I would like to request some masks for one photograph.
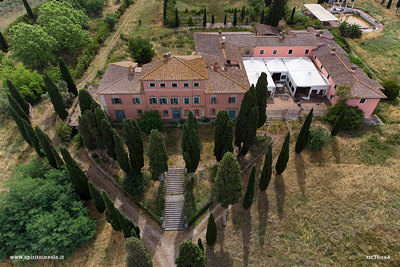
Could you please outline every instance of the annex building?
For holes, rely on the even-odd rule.
[[[278,32],[275,28],[265,25],[256,25],[257,35],[250,32],[239,32],[219,33],[207,32],[194,34],[195,54],[188,56],[176,56],[165,53],[162,60],[152,62],[139,67],[136,63],[127,61],[109,64],[97,92],[101,98],[103,108],[111,120],[121,120],[125,118],[139,119],[145,111],[156,110],[164,120],[175,120],[186,119],[190,109],[198,119],[206,118],[215,119],[219,110],[226,110],[231,118],[236,119],[243,96],[250,86],[255,83],[262,72],[268,73],[268,95],[273,98],[276,90],[283,85],[287,87],[293,97],[301,97],[306,100],[317,95],[326,96],[332,104],[336,103],[335,91],[337,87],[342,85],[349,86],[351,90],[351,98],[347,104],[357,106],[364,111],[366,118],[371,115],[380,99],[386,98],[382,91],[383,87],[377,82],[369,78],[359,67],[352,64],[343,49],[333,41],[333,36],[326,30],[320,32],[310,28],[306,31]]]

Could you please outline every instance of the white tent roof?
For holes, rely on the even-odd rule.
[[[256,85],[259,77],[261,74],[261,72],[247,72],[247,74],[249,81],[250,85],[252,84]],[[267,86],[269,91],[271,91],[276,87],[274,82],[269,72],[268,71],[266,72],[267,76],[268,86]]]
[[[294,71],[311,71],[316,70],[316,68],[312,61],[307,57],[304,57],[300,58],[284,58],[282,59],[286,66],[289,71],[289,72]]]
[[[304,8],[305,7],[318,19],[322,22],[329,21],[338,21],[338,18],[337,18],[332,14],[320,5],[318,4],[304,4]]]
[[[288,71],[285,65],[281,59],[275,58],[264,58],[264,61],[267,66],[268,70],[273,73],[286,72]]]
[[[324,86],[329,85],[317,70],[312,70],[314,71],[292,71],[291,70],[290,75],[294,83],[299,87],[309,87]]]
[[[256,85],[258,79],[262,72],[265,72],[267,75],[268,86],[268,90],[271,91],[275,88],[275,84],[263,60],[264,59],[244,58],[243,57],[243,61],[249,81],[250,84],[252,84]]]

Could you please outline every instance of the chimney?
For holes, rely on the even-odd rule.
[[[169,59],[168,53],[164,53],[163,56],[163,62],[164,62],[168,61],[168,57]]]
[[[331,47],[331,55],[335,55],[336,49],[336,47]]]
[[[356,69],[356,67],[354,64],[353,67],[352,65],[350,69],[351,71],[351,72],[355,73]]]
[[[282,40],[283,39],[285,34],[283,30],[282,32],[279,33],[279,39]]]
[[[171,56],[171,53],[169,52],[167,52],[168,58],[172,57]]]
[[[218,34],[221,38],[222,34],[222,30],[219,30]]]
[[[214,64],[214,68],[217,69],[218,69],[218,62],[215,62]]]
[[[225,48],[225,39],[222,39],[221,42],[221,47],[224,48]]]
[[[134,66],[130,65],[128,69],[128,74],[131,75],[135,73],[135,69]]]

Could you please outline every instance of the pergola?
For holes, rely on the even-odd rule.
[[[315,17],[322,22],[335,22],[335,23],[340,20],[337,18],[332,14],[320,5],[318,4],[304,4],[304,7],[312,13],[314,17]]]

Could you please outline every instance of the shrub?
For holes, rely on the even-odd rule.
[[[336,121],[340,116],[340,115],[344,110],[345,114],[344,123],[343,122],[342,130],[357,130],[361,128],[362,126],[362,122],[364,118],[364,112],[356,106],[349,106],[346,104],[336,104],[333,106],[331,106],[327,108],[327,113],[325,114],[323,120],[332,125],[334,125]]]
[[[145,190],[148,180],[145,179],[148,177],[139,172],[133,171],[125,175],[122,187],[124,190],[132,196],[136,196],[140,197],[143,193]]]
[[[328,146],[330,143],[332,139],[329,133],[326,131],[320,126],[318,126],[318,127],[311,130],[310,129],[310,134],[309,141],[307,147],[312,151],[320,151],[323,146]]]
[[[116,23],[117,23],[117,19],[113,17],[109,16],[106,16],[103,21],[106,24],[111,28],[109,29],[113,29]]]
[[[392,101],[396,99],[398,97],[400,89],[400,84],[393,80],[388,80],[384,82],[383,81],[382,86],[386,89],[382,92],[387,96],[388,100]]]
[[[163,217],[166,198],[166,186],[164,183],[160,183],[157,194],[156,203],[156,207],[157,215],[161,217]]]
[[[56,133],[60,138],[60,139],[64,140],[70,137],[70,136],[72,132],[72,128],[68,126],[66,122],[61,120],[56,126],[55,129]]]
[[[161,131],[163,127],[163,122],[160,114],[156,112],[151,110],[152,111],[147,111],[142,115],[140,120],[139,123],[139,127],[144,131],[147,133],[150,133],[152,129],[157,129],[155,130]]]

